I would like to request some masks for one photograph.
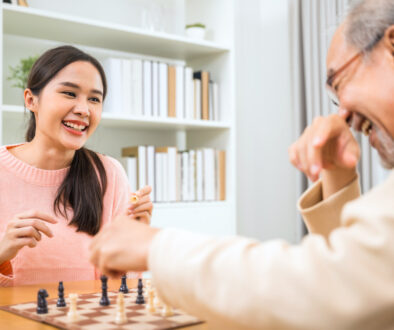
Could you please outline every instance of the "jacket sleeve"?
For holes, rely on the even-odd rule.
[[[378,207],[380,198],[373,202],[356,200],[345,207],[346,211],[344,225],[332,231],[327,241],[322,235],[310,234],[298,245],[291,245],[279,239],[262,243],[255,240],[238,237],[215,238],[174,229],[165,229],[158,233],[152,242],[148,264],[158,293],[164,301],[209,321],[211,325],[227,329],[288,329],[359,329],[364,327],[366,322],[370,322],[368,329],[388,329],[390,322],[394,322],[394,296],[393,275],[394,245],[392,241],[394,234],[394,204],[388,195],[387,207]]]
[[[340,226],[340,218],[342,210],[345,204],[359,197],[360,192],[358,176],[345,187],[325,200],[322,199],[322,182],[320,180],[308,189],[300,198],[298,202],[298,209],[302,215],[306,226],[309,232],[322,235],[327,239],[332,231],[334,229]]]

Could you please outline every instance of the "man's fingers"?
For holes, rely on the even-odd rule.
[[[316,147],[309,144],[307,153],[309,169],[308,169],[310,180],[315,181],[318,179],[320,172],[322,168],[322,148],[320,147]]]
[[[57,222],[52,216],[46,213],[40,211],[34,210],[30,210],[23,213],[17,215],[17,218],[22,219],[35,218],[54,224],[58,223]]]

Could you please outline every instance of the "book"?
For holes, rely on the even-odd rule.
[[[143,63],[143,115],[146,116],[152,116],[152,62],[148,60],[144,60]]]
[[[205,71],[196,71],[198,72],[194,72],[193,78],[201,80],[201,103],[202,115],[201,119],[205,120],[209,120],[209,72]]]
[[[159,63],[159,116],[162,118],[166,118],[168,115],[168,65],[165,63]]]
[[[215,182],[215,150],[210,148],[203,148],[203,168],[204,186],[203,199],[206,201],[211,201],[215,200],[215,191],[216,187]]]
[[[122,109],[122,113],[126,115],[131,115],[132,113],[132,69],[132,65],[130,60],[128,59],[122,59]]]
[[[193,71],[191,67],[186,67],[184,71],[184,100],[185,118],[188,119],[193,119],[194,117],[194,88],[193,75]]]
[[[176,86],[175,99],[175,104],[176,118],[181,119],[185,118],[184,96],[185,92],[184,79],[184,67],[180,65],[177,65],[175,69],[176,70],[175,74],[176,74],[175,82]]]
[[[188,201],[190,200],[189,195],[189,177],[188,179],[189,171],[189,153],[185,151],[181,153],[181,170],[182,176],[181,174],[182,182],[182,200],[184,201]]]
[[[226,152],[223,150],[217,150],[216,153],[216,188],[217,194],[216,199],[222,201],[226,199]]]
[[[219,105],[219,90],[218,83],[214,82],[212,84],[212,90],[213,108],[213,114],[214,118],[216,121],[220,121],[221,119]]]
[[[167,193],[165,197],[166,202],[167,200],[172,202],[177,200],[177,165],[176,167],[177,161],[177,151],[176,147],[156,147],[156,153],[162,153],[165,159],[164,170],[164,186],[167,187],[165,192]]]
[[[191,201],[195,201],[196,199],[196,154],[195,150],[190,150],[189,153],[189,167],[188,172],[189,170],[188,177],[189,182],[188,187],[188,192],[189,200]]]
[[[151,194],[151,198],[154,202],[155,190],[155,147],[153,146],[147,146],[146,148],[147,158],[146,156],[147,162],[147,183],[152,189]]]
[[[137,181],[137,188],[140,189],[146,185],[147,183],[147,174],[146,157],[147,159],[146,152],[146,147],[144,146],[133,146],[135,147],[130,147],[122,148],[122,157],[135,157],[137,160],[137,170],[138,174]]]
[[[176,71],[175,66],[168,65],[168,117],[176,117]]]
[[[201,80],[197,79],[193,79],[194,87],[194,112],[193,114],[195,119],[201,120],[202,119],[201,114]]]
[[[111,113],[122,113],[122,104],[123,98],[122,94],[123,90],[122,85],[122,60],[117,58],[107,58],[103,63],[103,67],[107,78],[107,82],[108,88],[106,99],[104,100],[103,111]]]
[[[197,201],[203,201],[204,197],[204,192],[203,194],[204,188],[203,167],[203,154],[201,149],[197,149],[199,150],[196,150],[196,197]]]
[[[162,154],[160,153],[155,153],[155,201],[158,202],[162,202],[164,201],[163,196],[163,188],[164,190],[163,183],[163,175],[164,177],[163,168],[163,161]]]
[[[158,62],[153,62],[152,65],[152,113],[154,117],[158,117],[159,115],[159,73]]]
[[[143,80],[142,75],[143,75],[142,64],[142,60],[138,59],[131,59],[131,102],[132,105],[131,114],[137,116],[142,116],[143,112],[143,102],[142,100],[143,94],[142,92],[143,88],[142,84]]]
[[[122,157],[118,159],[121,164],[122,164],[128,178],[130,189],[131,192],[135,192],[137,189],[137,159],[134,157]]]

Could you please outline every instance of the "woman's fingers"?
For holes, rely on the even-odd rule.
[[[147,212],[151,213],[153,207],[153,203],[149,201],[149,202],[144,203],[138,206],[133,209],[129,210],[132,212],[130,213],[136,213],[144,211],[149,211]]]
[[[28,211],[27,211],[17,215],[16,217],[20,219],[29,219],[33,218],[48,222],[54,224],[58,223],[57,222],[52,216],[46,213],[40,211],[34,210],[30,210]]]
[[[33,238],[37,241],[40,241],[41,239],[41,235],[35,228],[31,226],[26,226],[28,227],[17,228],[14,233],[15,237],[19,238],[23,238],[28,237]]]
[[[150,218],[151,220],[150,214],[146,211],[142,212],[140,212],[132,214],[131,217],[132,218],[137,220],[146,224],[150,224]]]
[[[37,219],[24,219],[15,222],[15,227],[18,228],[30,226],[33,227],[43,233],[47,236],[49,237],[53,237],[53,234],[49,227],[42,221]]]

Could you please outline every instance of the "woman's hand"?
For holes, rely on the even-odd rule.
[[[90,249],[91,253],[90,260],[102,273],[116,277],[121,275],[129,271],[144,271],[148,269],[148,257],[152,240],[159,230],[138,221],[132,220],[128,217],[124,216],[119,216],[107,227],[102,230],[99,234],[95,236],[91,244]]]
[[[138,220],[147,224],[150,224],[152,213],[153,207],[153,203],[151,202],[150,195],[152,189],[150,186],[146,186],[131,195],[138,197],[138,201],[130,205],[127,210],[127,215],[132,218]]]
[[[42,233],[49,237],[53,237],[52,231],[45,223],[50,223],[54,224],[58,222],[49,215],[35,210],[31,210],[26,212],[16,215],[12,220],[8,222],[5,233],[0,242],[0,264],[6,261],[13,259],[17,254],[19,250],[25,246],[32,248],[36,246],[41,239]]]

